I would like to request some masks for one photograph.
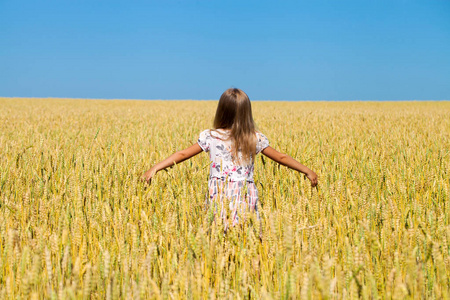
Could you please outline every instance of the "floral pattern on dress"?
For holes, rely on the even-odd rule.
[[[252,162],[246,165],[237,165],[233,162],[233,158],[231,152],[231,140],[226,130],[218,129],[216,130],[206,130],[200,133],[198,141],[199,146],[206,152],[209,152],[211,164],[210,167],[210,178],[217,178],[229,181],[242,181],[253,182],[254,163]],[[269,146],[269,142],[266,136],[258,132],[256,134],[257,139],[256,150],[256,154],[257,154]],[[237,154],[242,157],[241,153]]]
[[[209,208],[213,210],[214,215],[219,214],[225,225],[225,230],[230,225],[234,226],[240,222],[240,216],[243,216],[244,211],[247,210],[255,213],[258,220],[260,219],[257,202],[258,202],[258,192],[254,182],[236,181],[227,181],[212,177],[208,182],[209,196],[207,203]]]

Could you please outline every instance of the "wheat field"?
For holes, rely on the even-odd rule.
[[[319,176],[319,187],[313,190],[303,176],[258,155],[255,162],[255,179],[259,190],[261,221],[249,212],[244,221],[224,235],[222,222],[215,218],[205,204],[208,172],[208,156],[204,153],[157,175],[149,186],[139,181],[141,174],[161,159],[196,142],[201,131],[211,127],[217,101],[143,101],[0,98],[0,299],[356,299],[386,299],[449,298],[450,258],[449,252],[450,178],[450,102],[253,102],[254,117],[258,127],[269,139],[271,146],[290,155],[315,171]],[[262,226],[262,242],[258,237]]]

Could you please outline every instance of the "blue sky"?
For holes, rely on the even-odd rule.
[[[450,1],[380,1],[361,0],[355,1],[190,1],[82,1],[10,1],[0,0],[0,97],[52,97],[130,99],[217,99],[224,90],[230,87],[242,88],[254,100],[450,100]]]

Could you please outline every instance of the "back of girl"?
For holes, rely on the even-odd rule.
[[[254,159],[256,155],[269,146],[269,141],[263,134],[256,131],[250,101],[247,95],[241,90],[234,88],[224,92],[219,101],[214,121],[213,129],[201,132],[198,143],[202,150],[209,153],[211,163],[208,185],[210,204],[219,205],[221,217],[226,221],[231,218],[231,222],[234,226],[238,221],[239,216],[246,208],[257,213],[258,192],[253,178],[254,164]]]
[[[220,210],[220,215],[225,224],[225,232],[230,224],[235,226],[239,221],[239,217],[246,209],[255,212],[259,219],[258,208],[258,192],[253,177],[255,156],[260,153],[281,164],[305,174],[311,182],[312,187],[317,185],[317,175],[311,170],[287,155],[279,152],[269,146],[269,141],[265,135],[257,131],[253,118],[250,99],[241,89],[232,88],[225,91],[220,98],[214,120],[213,128],[201,132],[197,143],[186,149],[176,152],[147,171],[143,176],[144,181],[150,182],[152,177],[159,171],[190,158],[203,151],[208,152],[210,160],[210,171],[208,183],[208,201],[215,209]]]

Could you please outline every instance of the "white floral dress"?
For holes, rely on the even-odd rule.
[[[234,226],[238,221],[238,215],[246,207],[251,210],[256,211],[258,218],[259,216],[257,209],[258,192],[253,179],[254,164],[253,162],[246,165],[238,165],[234,163],[231,151],[231,142],[227,130],[218,129],[216,130],[206,130],[200,133],[198,144],[204,151],[209,153],[211,163],[210,168],[210,174],[208,182],[209,198],[210,203],[214,203],[215,208],[218,204],[221,208],[221,217],[226,221],[228,214]],[[257,132],[256,155],[269,146],[269,142],[266,136],[261,133]],[[226,213],[229,208],[230,214]]]

